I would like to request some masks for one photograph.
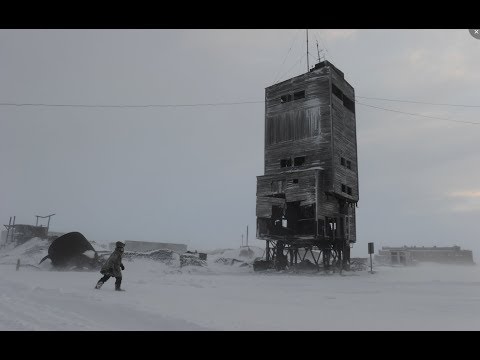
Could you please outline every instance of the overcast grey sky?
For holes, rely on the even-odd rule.
[[[57,214],[51,220],[52,231],[81,231],[88,239],[103,243],[119,240],[137,240],[187,243],[190,249],[207,249],[239,246],[248,224],[250,244],[263,246],[264,242],[254,240],[256,176],[263,175],[264,107],[262,103],[224,106],[125,108],[29,107],[0,106],[0,221],[4,224],[15,214],[17,223],[35,224],[35,215]],[[305,29],[261,30],[160,30],[0,30],[0,103],[103,104],[119,105],[220,103],[264,100],[264,87],[306,71]],[[356,104],[360,194],[357,239],[352,256],[367,256],[367,242],[375,242],[376,247],[392,245],[458,245],[474,251],[474,260],[478,262],[480,251],[478,224],[480,217],[480,125],[444,121],[379,110]],[[432,116],[480,123],[480,107],[453,107],[362,99],[358,96],[454,104],[480,105],[478,86],[479,79],[480,40],[474,39],[467,30],[323,30],[309,30],[311,66],[317,57],[316,40],[326,51],[327,59],[343,71],[347,80],[355,89],[358,101],[380,107]]]

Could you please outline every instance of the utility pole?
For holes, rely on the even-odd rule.
[[[5,240],[5,245],[9,244],[8,243],[9,236],[11,227],[12,217],[9,218],[9,224],[7,228],[6,226],[7,230],[7,234]]]
[[[373,273],[373,270],[372,255],[374,252],[374,244],[375,243],[372,242],[368,243],[368,252],[370,256],[370,273],[374,274]]]
[[[316,40],[317,51],[318,61],[320,64],[320,55],[318,43],[318,40]]]
[[[307,74],[309,71],[309,52],[308,37],[308,29],[306,29],[306,34],[307,50]]]
[[[16,216],[13,216],[12,230],[10,235],[11,237],[11,242],[14,242],[15,240],[15,228]]]
[[[337,218],[335,218],[334,227],[334,238],[336,243],[338,247],[338,257],[339,271],[340,275],[342,275],[343,261],[343,252],[344,248],[343,245],[343,241],[337,239]],[[340,244],[343,246],[338,246]]]
[[[246,245],[248,248],[248,226],[247,224],[246,237]]]

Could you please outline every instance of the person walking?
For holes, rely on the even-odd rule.
[[[122,276],[122,272],[125,268],[122,262],[122,257],[124,252],[124,248],[125,244],[117,240],[115,249],[107,260],[102,267],[100,271],[104,276],[96,283],[95,289],[100,289],[105,282],[111,277],[115,277],[115,291],[124,291],[124,289],[121,289]]]

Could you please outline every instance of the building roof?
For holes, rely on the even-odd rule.
[[[423,247],[425,246],[419,247],[415,246],[411,247],[404,246],[402,247],[382,247],[382,250],[407,251],[461,251],[460,246],[456,246],[446,247],[439,247],[435,246],[431,247]],[[461,250],[464,251],[466,250]]]

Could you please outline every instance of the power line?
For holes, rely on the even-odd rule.
[[[169,107],[173,108],[178,107],[188,107],[211,106],[228,106],[232,105],[255,104],[265,103],[265,99],[260,101],[225,102],[213,103],[180,104],[156,104],[134,105],[111,105],[91,104],[93,105],[85,104],[59,104],[37,103],[0,103],[0,106],[27,107],[69,107],[92,108],[165,108]],[[476,122],[465,121],[425,115],[397,110],[385,108],[363,103],[356,100],[354,101],[361,105],[381,110],[409,115],[454,122],[465,123],[469,124],[480,125],[480,123]],[[468,105],[461,105],[447,104],[451,106],[459,106],[480,107],[480,106]],[[299,59],[301,63],[305,55]],[[359,98],[367,98],[365,97],[356,96]],[[439,104],[430,104],[433,105],[441,105]],[[294,64],[297,65],[298,61]],[[426,103],[418,102],[424,104]]]
[[[237,105],[246,104],[263,103],[266,101],[262,100],[260,101],[252,101],[230,102],[208,103],[180,104],[154,104],[132,105],[125,104],[117,105],[93,104],[70,104],[36,103],[0,103],[0,106],[12,106],[21,107],[25,106],[54,107],[74,107],[97,108],[135,108],[158,107],[185,107],[208,106],[220,106]],[[399,102],[414,103],[430,105],[452,106],[463,107],[480,108],[480,105],[470,105],[452,104],[432,103],[415,101],[390,99],[370,97],[355,96],[358,98],[380,100],[395,102]],[[304,55],[293,65],[296,65],[300,62],[302,62]],[[361,103],[357,101],[360,104],[368,106],[370,105]],[[292,67],[289,71],[294,68]]]
[[[275,75],[274,84],[280,72],[282,67],[290,52],[292,48],[295,43],[296,38],[297,38],[300,31],[300,28],[296,33],[294,37],[293,41],[284,59],[276,76]]]
[[[470,105],[456,104],[438,103],[434,103],[415,101],[405,100],[393,99],[379,98],[373,97],[369,97],[355,96],[358,98],[387,101],[394,102],[414,103],[417,104],[422,104],[440,106],[445,106],[462,107],[466,107],[479,108],[480,106],[480,105]]]
[[[437,117],[425,115],[414,113],[405,112],[397,110],[384,108],[371,105],[362,103],[355,100],[358,104],[365,106],[382,110],[387,111],[405,114],[409,115],[422,117],[441,120],[455,122],[465,123],[469,124],[480,125],[480,123],[476,122],[472,122],[459,120],[455,120],[446,118]]]
[[[234,102],[208,103],[186,104],[156,104],[134,105],[106,105],[94,104],[90,105],[86,104],[58,104],[36,103],[0,103],[0,106],[9,106],[22,107],[26,106],[47,107],[71,107],[94,108],[132,108],[165,107],[185,107],[208,106],[216,106],[237,105],[246,104],[263,103],[266,101],[262,100],[263,101],[252,101]]]
[[[314,61],[314,64],[317,60],[314,55],[313,56],[310,52],[309,57],[310,58]]]
[[[286,71],[288,72],[286,72],[279,78],[275,84],[279,82],[280,80],[281,79],[286,75],[290,73],[290,72],[297,64],[302,63],[303,59],[306,55],[306,53],[304,53],[299,60],[292,65],[289,70]]]

